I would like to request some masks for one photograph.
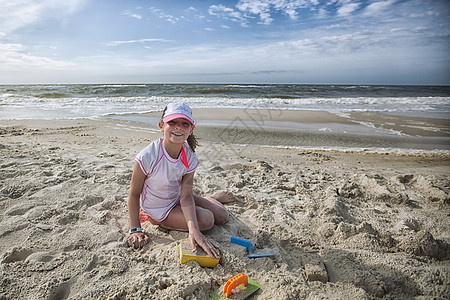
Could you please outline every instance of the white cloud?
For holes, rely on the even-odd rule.
[[[337,12],[338,16],[344,17],[349,15],[357,9],[360,5],[360,3],[346,3],[341,7],[339,8]]]
[[[156,7],[150,7],[149,10],[152,13],[158,16],[158,18],[162,19],[173,24],[174,24],[180,21],[180,18],[174,16],[169,14],[166,14],[163,10],[155,8]]]
[[[70,61],[58,60],[34,54],[36,47],[29,47],[25,46],[21,43],[10,43],[10,38],[18,30],[48,19],[56,19],[65,22],[68,16],[74,13],[82,7],[86,0],[67,0],[63,1],[53,0],[20,0],[8,1],[0,0],[0,27],[2,32],[0,34],[0,70],[11,72],[18,72],[23,69],[28,75],[28,70],[50,70],[63,69],[76,65]],[[49,49],[54,49],[52,45]],[[4,41],[8,38],[8,42]]]
[[[265,0],[261,1],[253,0],[240,0],[236,6],[242,11],[258,15],[264,24],[268,24],[272,23],[273,19],[271,14],[274,12],[280,12],[287,15],[294,20],[298,18],[298,10],[303,9],[308,9],[315,10],[317,5],[320,3],[316,0]]]
[[[45,57],[37,56],[27,52],[25,47],[21,44],[4,43],[0,45],[0,64],[3,70],[17,70],[18,68],[22,69],[27,68],[25,69],[37,68],[35,67],[46,69],[61,69],[75,65],[72,62],[56,60]]]
[[[104,44],[107,46],[116,46],[126,44],[142,43],[159,42],[171,42],[170,40],[160,39],[140,39],[138,40],[119,41],[114,41],[106,43]]]
[[[142,19],[142,16],[138,14],[132,13],[129,11],[127,10],[123,12],[123,15],[138,19]]]
[[[211,15],[228,20],[230,20],[236,22],[240,22],[245,23],[246,21],[246,17],[244,16],[239,12],[234,10],[234,9],[223,6],[225,5],[220,4],[218,5],[211,5],[208,10],[208,13]]]
[[[231,20],[236,22],[238,21],[242,23],[242,25],[248,25],[249,20],[254,18],[254,15],[258,16],[260,20],[259,24],[270,25],[274,20],[272,16],[275,13],[280,12],[286,15],[291,19],[294,20],[298,18],[298,10],[303,9],[317,10],[316,6],[320,3],[316,0],[240,0],[236,5],[236,10],[225,6],[221,4],[210,6],[209,14],[225,19]]]
[[[162,10],[154,7],[149,7],[149,11],[153,13],[158,13],[162,12]]]
[[[0,27],[3,32],[7,34],[14,32],[16,30],[42,20],[43,19],[63,19],[69,15],[74,13],[82,7],[86,0],[66,0],[62,1],[54,0],[18,0],[10,1],[4,0],[0,2]]]
[[[260,19],[261,19],[262,23],[267,25],[271,23],[273,20],[270,15],[271,3],[269,3],[273,1],[265,1],[241,0],[236,6],[238,9],[244,12],[247,12],[251,14],[259,15]]]
[[[414,18],[418,17],[431,16],[439,16],[440,14],[439,12],[433,11],[428,11],[426,12],[421,13],[417,14],[417,13],[410,14],[410,17]]]
[[[385,1],[381,1],[373,3],[369,5],[365,8],[365,10],[364,14],[369,15],[375,15],[384,10],[385,10],[394,3],[395,3],[395,0],[389,0]]]
[[[161,13],[159,16],[160,19],[163,19],[173,24],[177,23],[180,19],[179,18],[172,15]]]

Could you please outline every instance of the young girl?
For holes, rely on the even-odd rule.
[[[224,224],[228,218],[228,213],[222,204],[234,201],[232,193],[220,192],[204,198],[193,193],[194,174],[199,162],[194,152],[197,142],[193,134],[195,126],[190,107],[183,103],[170,103],[165,109],[159,127],[164,137],[153,142],[137,155],[134,165],[129,194],[128,207],[130,223],[128,242],[129,246],[142,247],[149,242],[149,237],[142,231],[140,223],[140,208],[146,213],[151,223],[169,229],[188,231],[192,250],[195,251],[197,245],[204,249],[211,258],[219,258],[218,245],[205,237],[201,232],[210,229],[216,224]]]

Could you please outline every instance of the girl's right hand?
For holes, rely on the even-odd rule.
[[[149,237],[143,232],[139,232],[131,234],[130,234],[127,240],[128,245],[137,249],[137,248],[141,248],[149,242]]]

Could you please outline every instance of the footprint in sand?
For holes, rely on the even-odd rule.
[[[27,186],[15,185],[5,186],[1,191],[1,193],[8,197],[12,199],[16,199],[21,197],[23,195],[28,191],[28,187]]]
[[[43,251],[39,252],[32,253],[24,260],[31,262],[42,262],[47,263],[45,262],[50,262],[56,258],[53,252]]]
[[[74,282],[72,281],[74,281],[72,278],[71,280],[64,282],[58,284],[51,289],[50,294],[48,297],[49,300],[53,300],[66,299],[69,297],[71,288]]]
[[[1,262],[4,263],[12,263],[25,260],[25,259],[33,253],[33,251],[29,249],[23,248],[13,248],[4,254]]]
[[[100,196],[92,195],[87,195],[81,200],[79,200],[69,207],[69,209],[72,209],[77,210],[83,207],[84,206],[90,207],[95,205],[104,201],[104,197]]]

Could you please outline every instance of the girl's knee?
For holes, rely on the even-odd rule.
[[[201,231],[208,230],[212,228],[214,226],[215,220],[214,216],[212,212],[208,210],[202,210],[201,214],[197,213],[197,219],[198,225]]]
[[[228,211],[226,209],[222,209],[214,216],[215,220],[215,224],[219,225],[223,225],[224,224],[228,221],[229,215]]]

